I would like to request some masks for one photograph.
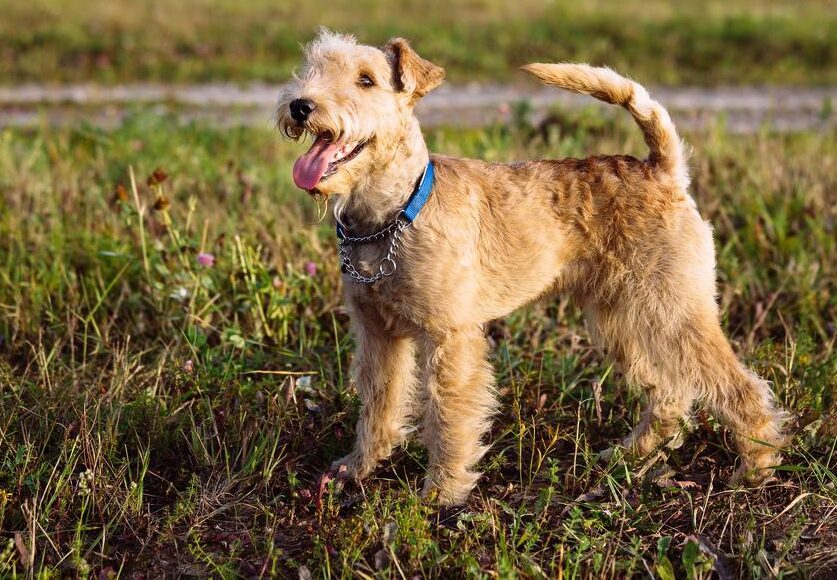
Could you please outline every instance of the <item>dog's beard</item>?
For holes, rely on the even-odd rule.
[[[361,153],[372,136],[369,131],[358,131],[357,127],[365,126],[353,111],[344,109],[337,112],[325,105],[318,103],[318,109],[309,119],[300,123],[287,114],[288,107],[280,103],[277,125],[282,134],[289,139],[298,140],[310,134],[313,142],[308,151],[298,158],[293,167],[293,178],[297,187],[312,193],[320,182],[337,173],[343,165],[350,162]]]

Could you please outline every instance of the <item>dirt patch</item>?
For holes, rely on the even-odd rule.
[[[84,121],[102,126],[116,126],[136,108],[149,108],[161,114],[174,113],[185,122],[194,120],[219,125],[269,126],[279,86],[264,84],[247,85],[221,84],[178,86],[138,84],[107,87],[92,85],[65,85],[57,86],[29,85],[0,88],[0,126],[33,126],[42,123],[66,125]],[[824,130],[835,127],[833,104],[837,99],[837,87],[804,88],[780,87],[743,87],[731,88],[661,87],[651,91],[652,95],[668,108],[678,125],[687,129],[700,129],[722,118],[728,130],[735,133],[749,133],[764,128],[779,131]],[[477,127],[507,120],[516,103],[527,102],[530,117],[536,121],[544,117],[554,107],[573,109],[601,105],[591,98],[533,85],[501,85],[472,84],[461,86],[446,86],[427,96],[417,108],[424,127],[445,126]]]

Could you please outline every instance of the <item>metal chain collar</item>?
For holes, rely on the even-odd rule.
[[[398,251],[400,238],[403,232],[411,224],[400,213],[393,222],[383,229],[369,236],[353,237],[343,234],[338,243],[338,252],[341,262],[341,270],[356,282],[367,285],[374,283],[383,278],[390,276],[396,271],[397,267],[395,260]],[[351,247],[355,245],[362,245],[386,238],[387,236],[391,237],[388,250],[384,258],[380,261],[377,272],[371,276],[365,276],[357,270],[350,256]]]

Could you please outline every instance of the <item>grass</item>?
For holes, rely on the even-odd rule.
[[[622,0],[599,0],[595,2],[470,0],[406,0],[392,4],[375,0],[335,0],[328,2],[277,2],[273,0],[182,0],[178,2],[111,0],[0,0],[0,76],[4,83],[86,81],[110,83],[133,81],[285,80],[299,59],[298,43],[308,41],[319,24],[358,34],[364,42],[382,44],[394,34],[411,38],[419,52],[445,66],[454,82],[480,79],[501,82],[516,81],[515,68],[533,60],[572,60],[611,65],[648,84],[837,84],[837,15],[830,0],[753,0],[689,2]]]
[[[364,486],[317,486],[321,472],[351,445],[358,400],[346,376],[352,346],[340,300],[333,232],[327,223],[317,224],[313,204],[291,186],[290,167],[298,148],[265,129],[215,130],[139,114],[113,133],[90,128],[0,132],[0,577],[148,575],[349,577],[476,576],[709,578],[780,575],[827,576],[837,570],[837,354],[834,349],[837,308],[837,137],[834,133],[732,137],[720,127],[692,136],[695,198],[715,227],[724,325],[747,363],[772,382],[780,402],[793,413],[791,446],[775,480],[754,491],[725,488],[736,459],[727,449],[729,435],[707,416],[682,450],[643,465],[597,464],[595,453],[627,432],[642,403],[586,335],[579,312],[562,298],[534,305],[490,326],[503,406],[491,435],[494,445],[482,465],[485,474],[464,512],[439,511],[416,498],[426,454],[415,442],[396,452]],[[581,112],[540,133],[521,124],[471,131],[438,130],[427,135],[434,150],[500,160],[610,152],[645,152],[637,129],[624,122]],[[197,263],[200,252],[215,256],[211,266]]]

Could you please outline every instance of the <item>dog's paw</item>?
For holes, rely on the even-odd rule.
[[[614,459],[623,460],[626,458],[626,448],[620,445],[614,445],[603,450],[598,453],[597,458],[600,464],[605,465],[609,465]]]
[[[374,464],[365,460],[353,452],[343,457],[332,462],[330,469],[335,478],[344,479],[351,479],[362,480],[374,470]]]
[[[470,493],[473,489],[481,474],[467,469],[449,470],[445,473],[431,469],[426,476],[420,496],[426,503],[436,503],[442,506],[460,506],[465,504]]]
[[[728,481],[728,487],[732,488],[753,487],[757,487],[769,481],[774,480],[774,470],[772,466],[781,462],[777,458],[775,462],[771,462],[771,466],[765,467],[753,467],[747,464],[740,464]]]

